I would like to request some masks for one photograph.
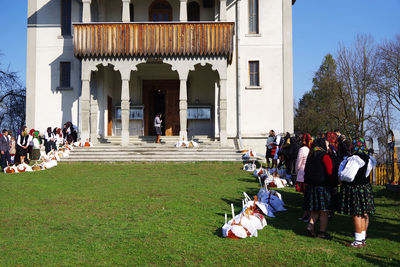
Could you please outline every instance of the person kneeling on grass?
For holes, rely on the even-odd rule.
[[[352,156],[344,162],[347,166],[350,159],[357,156],[362,159],[360,161],[362,166],[359,168],[352,181],[343,181],[341,185],[339,196],[339,205],[338,210],[340,213],[352,216],[355,229],[355,239],[353,242],[346,244],[346,246],[359,248],[366,246],[366,239],[369,222],[369,216],[374,214],[375,212],[374,200],[372,192],[372,187],[370,183],[369,175],[376,162],[369,154],[364,138],[357,138],[353,140]]]
[[[313,143],[313,148],[310,152],[306,162],[304,181],[307,185],[304,197],[303,210],[311,212],[310,219],[306,229],[311,236],[329,240],[332,239],[330,235],[326,233],[327,226],[329,221],[328,217],[329,213],[332,209],[332,192],[333,190],[332,181],[333,168],[331,159],[327,152],[328,146],[328,141],[324,138],[319,138]],[[314,229],[314,224],[320,219],[320,231],[318,235],[315,234]]]

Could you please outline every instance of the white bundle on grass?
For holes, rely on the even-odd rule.
[[[243,170],[250,172],[254,172],[255,169],[256,171],[256,164],[253,162],[252,164],[251,162],[249,163],[244,164]]]

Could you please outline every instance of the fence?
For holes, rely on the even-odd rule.
[[[390,173],[388,175],[388,171],[386,163],[385,165],[379,165],[375,168],[375,172],[374,173],[370,175],[371,182],[372,184],[381,185],[386,185],[388,182],[389,184],[388,177],[391,176]],[[395,185],[399,183],[399,177],[400,176],[396,175],[394,181]]]

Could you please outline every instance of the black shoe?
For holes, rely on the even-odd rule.
[[[327,240],[332,240],[332,236],[325,232],[318,232],[320,233],[316,236],[319,238]]]
[[[314,230],[314,225],[309,223],[308,224],[306,228],[307,232],[309,235],[309,236],[314,237],[316,237]]]

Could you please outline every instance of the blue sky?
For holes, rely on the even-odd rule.
[[[311,88],[313,75],[320,65],[324,56],[328,53],[335,53],[340,42],[346,45],[351,45],[357,33],[370,34],[377,42],[387,39],[392,39],[396,34],[400,34],[400,0],[298,0],[293,8],[293,36],[294,58],[294,94],[296,101],[307,91]],[[27,0],[0,0],[0,26],[0,50],[2,54],[0,61],[3,68],[9,66],[11,70],[18,72],[23,82],[25,81],[26,71],[26,42]]]

